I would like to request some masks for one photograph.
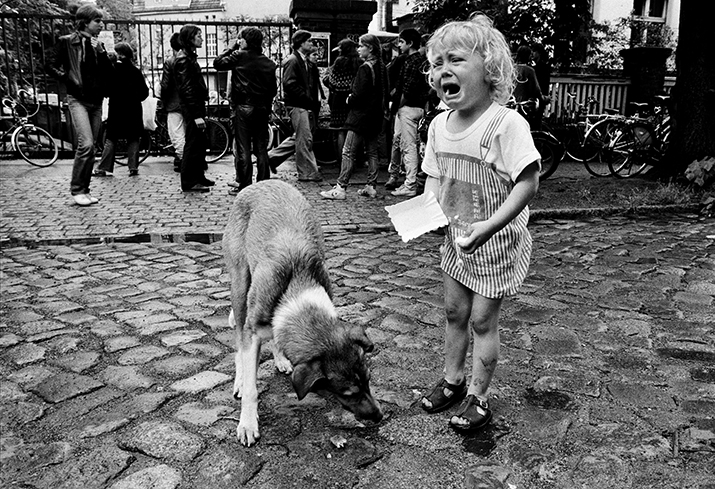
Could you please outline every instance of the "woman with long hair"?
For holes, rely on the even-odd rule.
[[[182,47],[181,52],[177,55],[174,67],[180,103],[186,131],[184,151],[181,168],[181,189],[186,192],[208,192],[215,183],[205,177],[207,163],[205,158],[207,145],[206,132],[206,102],[208,98],[208,90],[197,59],[196,49],[202,46],[203,42],[201,30],[195,25],[187,24],[180,29],[179,40]]]
[[[329,90],[328,103],[330,110],[330,127],[336,131],[336,155],[341,155],[347,133],[344,126],[349,110],[347,103],[347,98],[350,93],[351,85],[363,60],[358,56],[355,42],[347,38],[341,40],[335,50],[339,50],[339,55],[322,81]]]
[[[370,33],[359,37],[358,54],[365,62],[360,66],[353,82],[351,92],[347,99],[349,110],[344,126],[348,131],[342,153],[341,171],[336,184],[332,189],[319,193],[323,198],[335,200],[344,200],[356,159],[363,144],[368,158],[368,173],[366,186],[359,190],[357,194],[373,198],[377,196],[376,188],[378,172],[378,137],[383,127],[383,119],[389,116],[388,102],[389,86],[387,70],[382,59],[380,42],[378,38]]]

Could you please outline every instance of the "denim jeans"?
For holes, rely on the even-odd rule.
[[[337,182],[341,187],[346,188],[349,184],[353,169],[360,150],[364,145],[368,160],[368,167],[367,184],[374,187],[377,185],[378,169],[378,134],[371,138],[366,138],[352,131],[348,131],[343,149],[341,166],[341,170]]]
[[[313,130],[316,124],[314,113],[312,111],[296,107],[290,108],[290,115],[295,137],[296,166],[299,179],[318,179],[322,178],[318,168],[313,149]]]
[[[268,135],[269,109],[264,107],[258,107],[250,105],[237,105],[234,110],[234,121],[235,138],[237,145],[234,160],[237,181],[243,189],[252,183],[253,171],[252,152],[257,156],[257,181],[265,180],[270,178],[270,171],[268,163]]]
[[[404,186],[410,189],[415,190],[417,186],[417,175],[420,164],[418,150],[418,139],[417,126],[424,113],[423,108],[404,106],[398,109],[397,117],[400,130],[399,143],[406,174]]]
[[[101,101],[95,104],[79,100],[68,94],[67,99],[71,121],[75,134],[75,155],[70,186],[71,195],[86,194],[90,192],[90,184],[95,158],[95,142],[101,125],[102,109]]]

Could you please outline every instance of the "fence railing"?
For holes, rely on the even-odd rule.
[[[70,17],[58,16],[25,16],[18,14],[1,13],[0,21],[0,97],[8,96],[15,97],[21,88],[32,91],[43,105],[33,122],[46,129],[59,140],[60,150],[71,150],[73,138],[71,125],[68,121],[69,115],[64,103],[65,95],[64,89],[58,81],[47,75],[45,66],[59,36],[72,32],[75,24]],[[264,53],[279,65],[277,76],[280,80],[283,59],[290,54],[290,40],[293,30],[291,23],[190,21],[202,29],[204,45],[197,50],[198,60],[201,66],[209,89],[211,105],[220,106],[226,103],[228,77],[226,72],[217,72],[213,67],[213,59],[227,47],[233,45],[241,29],[247,26],[253,26],[262,30],[264,35]],[[173,55],[169,42],[172,32],[178,32],[185,23],[180,21],[142,20],[133,21],[105,19],[105,28],[99,37],[111,52],[117,42],[128,42],[135,50],[137,63],[144,74],[151,93],[156,97],[159,93],[159,87],[164,61]],[[0,145],[0,152],[7,149],[9,145]]]
[[[608,109],[616,109],[622,114],[626,114],[628,92],[630,85],[630,80],[625,77],[611,77],[607,78],[591,75],[567,76],[556,75],[551,77],[551,101],[545,112],[546,117],[555,123],[571,120],[575,116],[579,105],[586,106],[590,97],[594,98],[597,102],[597,106],[590,108],[596,113],[601,113]],[[675,77],[666,77],[664,85],[664,92],[668,93],[675,82]]]

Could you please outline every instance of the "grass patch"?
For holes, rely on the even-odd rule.
[[[698,202],[701,193],[689,187],[685,187],[674,183],[658,183],[652,186],[641,188],[631,188],[619,201],[631,208],[633,208],[650,205],[685,205]]]

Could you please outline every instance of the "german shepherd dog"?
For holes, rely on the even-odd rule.
[[[300,401],[310,392],[332,393],[342,405],[359,419],[379,422],[383,415],[369,388],[370,374],[364,356],[374,348],[361,326],[351,326],[339,320],[332,299],[331,282],[325,265],[322,229],[314,218],[309,204],[296,188],[280,180],[264,180],[243,189],[235,199],[222,242],[225,259],[230,278],[232,310],[228,321],[236,328],[236,341],[234,397],[243,399],[237,433],[240,443],[250,447],[259,439],[257,377],[261,342],[273,338],[273,354],[277,370],[291,375],[292,384]]]

